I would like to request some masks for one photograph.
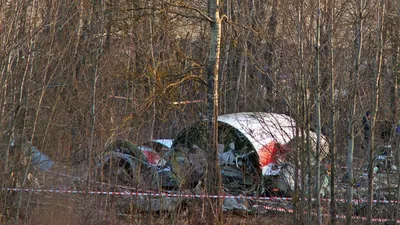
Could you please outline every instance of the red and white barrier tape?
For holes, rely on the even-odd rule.
[[[132,194],[131,193],[139,193],[143,192],[150,193],[154,193],[158,195],[151,195],[149,196],[158,197],[164,196],[169,197],[175,197],[208,198],[238,198],[254,200],[260,200],[283,201],[292,201],[292,198],[282,197],[264,197],[242,196],[223,196],[213,195],[215,196],[207,195],[199,195],[185,194],[184,196],[180,194],[170,194],[166,193],[162,194],[155,193],[154,191],[142,190],[137,190],[140,192],[122,192],[125,193],[129,193],[131,194],[115,194],[109,193],[109,195],[134,195]],[[395,204],[400,203],[400,200],[373,200],[374,205],[378,203],[382,204]],[[65,173],[57,172],[49,170],[48,172],[56,174],[61,176],[73,178],[74,179],[83,180],[82,178],[74,176],[69,175]],[[368,202],[368,200],[364,199],[353,199],[353,202],[359,204]],[[344,203],[348,201],[345,199],[336,199],[335,201],[340,203]],[[332,199],[328,199],[324,198],[326,199],[321,199],[322,202],[330,202],[331,200]],[[94,183],[107,184],[102,182],[94,181]],[[312,201],[316,201],[316,199],[312,197]],[[90,193],[93,194],[101,194],[99,193]],[[68,192],[64,192],[62,193],[66,193]],[[140,195],[143,196],[145,195]]]
[[[292,213],[294,212],[293,209],[278,208],[278,207],[265,206],[255,205],[257,207],[261,207],[267,210],[272,211],[283,212],[288,213]],[[393,221],[393,220],[386,218],[372,218],[371,220],[374,222],[386,222]],[[367,219],[366,217],[356,216],[352,216],[352,219],[366,221]],[[346,219],[346,216],[344,215],[336,215],[336,218],[339,219]],[[325,214],[324,215],[325,217],[329,217],[331,215]],[[400,223],[400,220],[397,220],[396,224]]]
[[[56,189],[40,189],[20,188],[1,188],[2,191],[32,192],[41,193],[52,193],[79,194],[102,195],[109,195],[132,196],[138,196],[161,197],[173,197],[196,198],[205,198],[240,199],[258,200],[271,201],[292,201],[292,198],[286,197],[270,197],[248,196],[243,196],[221,195],[192,194],[172,193],[158,193],[149,191],[143,192],[144,191],[136,192],[131,192],[127,191],[123,192],[108,191],[78,190]],[[390,204],[400,203],[400,200],[374,200],[373,203],[377,203]],[[365,203],[369,201],[362,199],[354,199],[353,202],[356,203]],[[336,199],[337,202],[341,202],[343,203],[348,202],[344,199]],[[321,199],[321,201],[326,202],[330,202],[330,199]],[[314,197],[311,201],[315,201]]]
[[[162,197],[174,197],[197,198],[236,198],[240,199],[263,200],[267,200],[276,201],[280,200],[287,201],[291,201],[291,198],[281,197],[268,197],[246,196],[240,196],[218,195],[192,194],[161,193],[149,192],[132,192],[124,191],[126,192],[103,191],[93,191],[77,190],[55,189],[40,189],[18,188],[1,188],[2,191],[32,192],[41,193],[56,193],[77,194],[81,194],[104,195],[110,195],[139,196]]]
[[[71,194],[81,194],[104,195],[113,195],[140,196],[163,197],[186,197],[191,198],[189,197],[196,198],[238,198],[263,200],[278,201],[278,200],[289,201],[291,200],[291,198],[279,197],[263,197],[241,196],[214,195],[181,194],[161,193],[128,192],[122,192],[100,191],[92,191],[76,190],[54,189],[40,189],[18,188],[1,188],[2,191],[28,192],[45,193],[55,193],[64,194],[62,193]],[[264,209],[274,211],[294,213],[292,209],[279,208],[267,206],[262,206]],[[373,218],[372,221],[377,222],[382,222],[391,221],[390,219],[382,218]],[[366,217],[353,216],[352,219],[362,220],[366,220]],[[337,218],[342,219],[347,217],[341,215],[337,215]],[[400,223],[399,219],[396,223]],[[258,204],[254,206],[259,206]]]

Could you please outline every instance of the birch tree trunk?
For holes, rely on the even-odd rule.
[[[300,173],[298,172],[304,169],[304,164],[301,160],[303,157],[302,145],[301,147],[299,142],[296,147],[295,156],[295,167],[294,182],[293,211],[293,223],[302,222],[303,220],[304,189],[299,187],[304,187],[304,173],[301,173],[301,177],[299,177]],[[303,78],[301,62],[302,62],[302,53],[303,49],[302,40],[302,32],[301,28],[302,18],[302,1],[299,1],[297,8],[297,19],[296,30],[297,34],[298,56],[297,76],[300,78],[295,80],[300,89],[297,93],[296,98],[298,103],[296,105],[296,114],[298,115],[302,115],[303,110],[302,106],[303,100],[303,92],[300,90],[303,86]],[[299,121],[296,125],[296,136],[300,136],[300,133],[303,132],[303,125]],[[299,116],[299,120],[303,118]]]
[[[393,72],[394,76],[393,80],[394,84],[393,91],[393,100],[394,104],[397,105],[398,97],[398,86],[400,71],[400,64],[399,60],[400,48],[400,40],[396,38],[393,48]],[[400,168],[400,134],[397,133],[397,128],[396,131],[395,138],[396,160],[396,164],[398,171]],[[398,201],[395,208],[395,220],[396,222],[399,217],[399,212],[400,204]],[[400,22],[400,0],[397,1],[398,4],[397,7],[397,24],[399,24]],[[400,191],[400,173],[398,174],[397,193],[397,199],[399,199]],[[393,110],[394,117],[398,127],[400,124],[396,121],[398,117],[397,112],[397,107],[394,107]],[[396,33],[398,38],[400,34],[400,28],[396,26],[395,35]]]
[[[272,9],[268,24],[268,36],[271,38],[267,44],[267,51],[266,58],[268,78],[270,82],[268,82],[267,89],[268,93],[267,94],[268,98],[272,99],[271,103],[271,107],[274,111],[278,111],[277,100],[277,73],[276,71],[277,69],[275,65],[276,64],[275,59],[276,55],[275,51],[276,47],[276,36],[278,24],[278,14],[279,0],[273,0],[272,5]]]
[[[359,77],[360,73],[359,67],[360,67],[362,47],[363,38],[362,33],[364,16],[363,13],[363,0],[357,0],[357,11],[356,32],[355,45],[356,49],[354,59],[354,70],[352,75],[351,80],[354,85],[351,91],[351,106],[350,113],[348,121],[348,128],[347,132],[348,138],[348,147],[347,166],[348,184],[347,203],[346,224],[352,224],[353,206],[353,191],[354,193],[353,184],[354,183],[353,176],[353,162],[354,146],[355,138],[354,125],[356,117],[357,99]]]
[[[335,125],[336,117],[336,108],[335,85],[334,62],[334,55],[333,32],[333,19],[335,4],[334,0],[330,0],[329,3],[329,35],[329,68],[331,89],[330,98],[331,103],[330,123],[329,128],[330,126],[329,140],[330,138],[329,147],[330,161],[331,163],[330,168],[331,166],[330,183],[330,220],[332,225],[336,224],[336,217],[335,184],[335,180],[336,172],[335,174],[336,142],[336,123]]]
[[[104,40],[103,34],[104,28],[104,0],[100,1],[100,27],[98,32],[100,37],[99,36],[99,41],[98,46],[96,50],[94,70],[93,73],[94,79],[92,87],[92,98],[91,113],[92,119],[90,139],[88,157],[88,179],[88,186],[90,183],[91,179],[90,175],[91,173],[90,172],[92,168],[92,163],[93,149],[95,137],[95,129],[97,121],[97,110],[96,112],[97,105],[97,101],[96,101],[98,89],[97,86],[100,76],[99,68],[100,66],[100,59],[103,52]]]
[[[301,92],[300,95],[300,109],[301,113],[299,114],[303,116],[302,121],[304,122],[301,124],[300,129],[302,144],[297,147],[300,153],[299,158],[300,170],[302,171],[300,179],[300,183],[301,187],[306,187],[305,170],[305,163],[304,158],[305,160],[304,147],[304,136],[305,124],[307,119],[306,108],[307,96],[306,89],[307,91],[305,75],[303,71],[303,12],[303,1],[301,0],[298,6],[298,22],[297,29],[298,37],[299,59],[299,72]],[[299,221],[303,222],[304,218],[303,209],[305,205],[305,188],[301,188],[299,195],[301,200],[299,207],[296,207],[296,211],[298,214]]]
[[[376,57],[374,61],[374,85],[372,88],[373,93],[372,98],[372,102],[373,106],[372,108],[371,131],[371,135],[369,147],[369,155],[368,178],[368,194],[367,217],[367,224],[372,224],[372,219],[373,191],[373,172],[374,166],[375,132],[376,122],[379,104],[380,88],[381,73],[382,57],[382,49],[383,43],[382,43],[384,15],[385,9],[385,0],[380,0],[380,3],[378,11],[378,22],[376,32],[377,30],[377,46]]]
[[[317,218],[318,224],[321,225],[322,223],[321,207],[320,190],[320,173],[321,175],[320,166],[320,160],[321,138],[321,120],[320,97],[320,19],[320,0],[317,0],[316,3],[316,46],[315,72],[316,86],[317,84],[315,96],[316,114],[316,120],[317,128],[316,126],[317,139],[315,153],[316,151],[316,182],[315,180],[316,186]]]
[[[155,82],[157,74],[156,56],[156,50],[154,46],[155,39],[154,37],[155,15],[155,11],[153,8],[154,1],[152,1],[151,11],[151,15],[149,21],[150,41],[149,39],[150,44],[151,66],[151,70],[148,72],[152,75],[149,78],[149,83],[150,95],[152,100],[151,107],[151,112],[152,110],[151,116],[150,127],[149,131],[150,135],[149,140],[153,140],[154,138],[154,132],[156,120],[156,97]]]
[[[210,44],[209,59],[207,69],[207,98],[208,104],[207,117],[209,122],[208,126],[209,130],[208,134],[210,146],[210,148],[206,150],[208,158],[207,162],[205,183],[206,185],[206,192],[209,194],[220,195],[221,187],[221,178],[218,154],[218,97],[218,83],[219,65],[220,53],[221,31],[220,6],[220,0],[209,0],[209,9],[211,33]],[[210,224],[219,224],[222,219],[222,215],[221,211],[222,201],[219,199],[209,199],[209,202],[206,213],[207,219]]]
[[[79,48],[81,44],[81,40],[83,35],[84,21],[84,0],[80,0],[80,2],[76,4],[78,4],[78,10],[79,18],[77,30],[76,35],[76,39],[74,51],[75,66],[73,78],[74,82],[78,82],[80,70],[80,58],[79,53],[80,49]]]

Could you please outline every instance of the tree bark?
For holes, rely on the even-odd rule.
[[[278,106],[277,99],[276,101],[277,95],[277,75],[275,63],[276,54],[275,51],[277,27],[278,27],[278,14],[279,0],[273,0],[272,5],[271,15],[269,19],[268,26],[268,36],[270,39],[267,44],[266,60],[267,66],[268,81],[266,87],[267,94],[267,98],[271,99],[271,105],[273,110],[276,111]]]
[[[211,33],[210,44],[209,59],[207,69],[207,83],[208,87],[207,91],[208,109],[207,113],[208,121],[208,134],[210,146],[206,151],[208,157],[206,169],[206,190],[208,194],[220,195],[221,187],[221,178],[218,154],[218,97],[218,81],[220,52],[221,32],[220,5],[220,0],[209,0],[209,9]],[[222,208],[222,200],[218,198],[219,199],[209,199],[209,202],[206,213],[209,224],[219,224],[222,219],[221,206]]]
[[[304,218],[303,209],[305,205],[305,194],[306,180],[305,176],[306,168],[304,145],[304,137],[305,137],[304,133],[306,125],[305,124],[307,120],[307,115],[306,111],[307,103],[306,105],[307,99],[307,94],[306,92],[307,88],[305,74],[303,68],[304,55],[303,54],[303,38],[304,40],[303,33],[303,0],[300,0],[298,7],[298,23],[297,28],[298,40],[299,62],[299,69],[300,85],[299,85],[301,89],[300,94],[300,111],[301,111],[300,115],[302,115],[300,129],[299,133],[301,134],[301,144],[298,145],[298,152],[300,152],[299,157],[300,171],[302,171],[301,175],[300,180],[301,189],[299,195],[301,200],[299,206],[295,208],[298,215],[299,220],[302,224],[304,222]]]
[[[333,33],[333,20],[335,4],[334,0],[330,0],[329,3],[329,47],[329,68],[331,89],[330,98],[331,103],[330,116],[330,126],[329,124],[330,130],[329,136],[330,142],[329,141],[330,164],[330,191],[331,189],[330,196],[330,220],[332,225],[336,224],[337,219],[336,218],[336,207],[335,184],[335,178],[336,174],[335,170],[336,152],[336,106],[335,85],[334,62],[334,56]]]
[[[372,98],[372,102],[373,106],[372,108],[371,131],[371,135],[369,147],[369,155],[368,178],[368,194],[367,217],[367,224],[372,225],[372,219],[373,195],[373,175],[374,164],[375,134],[374,130],[375,130],[379,104],[380,88],[382,57],[382,49],[383,45],[382,41],[385,7],[385,0],[380,0],[380,4],[378,10],[378,22],[376,31],[377,39],[377,47],[376,56],[374,62],[374,85],[372,88],[373,93]]]
[[[350,80],[354,83],[350,98],[351,98],[351,104],[350,115],[349,115],[347,135],[348,135],[348,149],[347,164],[348,186],[347,204],[346,223],[348,225],[352,224],[353,206],[353,194],[354,190],[353,187],[354,183],[353,176],[353,162],[354,146],[355,138],[354,125],[356,117],[358,85],[360,73],[360,67],[362,47],[363,38],[362,33],[364,17],[363,12],[363,0],[359,0],[357,6],[357,12],[358,14],[356,23],[357,28],[356,29],[355,48],[356,47],[354,59],[354,68],[353,75]]]
[[[316,47],[315,52],[316,50],[315,69],[316,89],[315,97],[316,113],[316,125],[317,123],[316,132],[317,136],[316,147],[315,152],[316,150],[316,188],[317,220],[319,225],[323,224],[322,223],[321,205],[320,186],[320,176],[321,172],[320,169],[320,165],[321,133],[321,121],[320,88],[320,20],[321,22],[320,15],[320,0],[317,0],[316,5]]]
[[[94,70],[93,71],[93,76],[94,80],[92,86],[92,97],[91,112],[92,120],[90,134],[90,139],[88,157],[88,170],[91,171],[92,167],[93,150],[95,138],[97,118],[97,103],[96,99],[97,97],[98,87],[97,87],[100,76],[99,67],[100,69],[100,59],[103,52],[104,42],[104,37],[101,35],[99,38],[99,42],[96,50]],[[104,1],[100,1],[100,25],[98,33],[103,35],[104,29]],[[90,175],[92,173],[88,172],[87,174],[88,178],[87,183],[90,189],[90,182],[92,178]]]
[[[400,64],[399,60],[400,48],[400,41],[398,38],[394,40],[393,51],[393,81],[394,85],[393,90],[393,102],[396,107],[393,108],[393,115],[395,122],[396,120],[395,124],[397,124],[397,128],[398,126],[399,128],[400,124],[397,120],[398,118],[398,111],[397,107],[398,97],[398,86],[400,71]],[[397,169],[398,171],[400,168],[400,135],[398,132],[397,134],[397,129],[396,128],[395,138],[396,159],[396,163]],[[398,3],[396,24],[400,24],[400,0],[396,1]],[[400,204],[398,201],[395,208],[395,220],[396,222],[399,217],[399,212]],[[397,193],[397,199],[400,199],[399,194],[400,196],[400,173],[398,174]],[[395,28],[395,34],[397,34],[397,38],[400,34],[400,29],[398,26]]]

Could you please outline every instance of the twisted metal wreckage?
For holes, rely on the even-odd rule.
[[[293,154],[301,142],[305,143],[306,139],[296,135],[296,125],[294,120],[288,116],[281,114],[244,112],[218,116],[219,148],[219,158],[224,192],[231,195],[274,196],[292,196],[294,189],[294,171]],[[207,141],[207,121],[201,121],[182,130],[174,140],[156,140],[141,146],[136,146],[126,140],[116,140],[107,146],[97,165],[97,170],[101,181],[117,184],[122,184],[148,190],[161,188],[167,191],[177,190],[195,193],[201,193],[201,183],[205,173]],[[236,209],[247,209],[244,204],[234,199],[225,199],[223,206],[225,210]],[[321,195],[326,195],[329,190],[329,178],[324,172],[321,176]],[[310,130],[310,141],[313,152],[311,160],[312,165],[316,164],[315,147],[317,135]],[[323,136],[321,142],[321,161],[328,153],[328,145],[326,140]],[[148,209],[159,210],[163,207],[155,202],[148,202]],[[170,200],[167,205],[167,210],[178,202]],[[145,202],[140,202],[142,209]]]
[[[219,157],[224,195],[239,196],[278,196],[289,197],[293,195],[295,179],[295,173],[294,158],[301,146],[305,146],[307,139],[301,136],[296,136],[296,125],[293,119],[286,115],[271,113],[263,113],[246,112],[218,116],[219,150]],[[201,195],[205,193],[202,187],[202,181],[205,174],[207,139],[207,121],[201,121],[187,127],[178,134],[175,139],[164,139],[152,140],[137,146],[126,140],[115,140],[107,144],[99,156],[94,172],[98,182],[115,187],[123,187],[138,190],[162,191],[166,193],[194,194]],[[137,196],[135,201],[128,200],[120,202],[120,211],[125,211],[132,206],[145,212],[158,211],[173,211],[187,199],[172,197],[154,197]],[[24,147],[27,164],[41,171],[52,171],[56,163],[33,146],[29,144]],[[396,183],[388,182],[387,178],[391,174],[379,173],[374,176],[374,183],[379,184],[375,190],[378,198],[390,199],[391,193],[386,190],[394,189]],[[224,198],[223,211],[235,210],[250,211],[250,204],[246,198]],[[388,168],[397,171],[390,162],[391,157],[386,146],[379,153],[376,164],[380,169]],[[321,185],[320,195],[329,196],[329,180],[326,167],[321,163],[322,171],[320,179]],[[312,152],[310,160],[311,168],[315,168],[316,162],[315,152],[317,135],[310,130],[308,139]],[[320,154],[322,163],[328,153],[328,145],[326,138],[322,136]],[[303,185],[313,184],[315,177],[315,171],[311,170],[302,172],[306,180]],[[362,195],[366,180],[364,173],[360,179],[360,197],[367,197]],[[29,172],[28,179],[36,187],[40,187],[36,178]],[[74,177],[75,180],[83,181],[83,178]],[[301,187],[301,181],[299,187],[307,191],[307,186]],[[305,168],[309,165],[300,165],[299,168]],[[299,170],[298,177],[302,176]],[[21,186],[16,181],[17,187]]]

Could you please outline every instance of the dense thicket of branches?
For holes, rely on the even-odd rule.
[[[9,177],[13,172],[21,170],[22,145],[28,141],[53,159],[73,165],[84,163],[89,171],[95,156],[108,140],[118,137],[141,143],[152,138],[173,138],[177,132],[207,114],[207,70],[210,36],[208,5],[206,0],[183,1],[141,0],[70,0],[0,0],[0,157],[2,187],[12,185]],[[383,10],[379,1],[371,0],[362,1],[354,0],[320,0],[320,10],[316,11],[316,1],[259,0],[237,1],[225,0],[220,4],[222,25],[219,79],[219,114],[243,111],[262,111],[284,113],[294,117],[304,129],[309,125],[316,130],[315,89],[319,89],[322,134],[328,136],[333,124],[336,135],[336,162],[344,162],[347,156],[348,142],[347,132],[349,122],[355,125],[354,155],[359,156],[367,155],[360,120],[367,110],[374,111],[376,116],[375,132],[377,136],[373,147],[395,140],[380,138],[383,129],[392,134],[398,119],[398,91],[400,31],[400,1],[384,1]],[[316,12],[320,13],[319,48],[320,54],[316,54]],[[355,66],[357,58],[357,32],[361,32],[363,38],[359,64]],[[315,55],[319,56],[319,81],[315,77]],[[378,51],[381,58],[378,81],[376,61]],[[331,121],[331,109],[335,110],[335,121]],[[361,31],[357,30],[361,19],[363,24]],[[380,98],[373,102],[377,90]],[[331,86],[333,70],[335,86]],[[308,117],[302,106],[307,106]],[[359,74],[357,81],[354,74]]]

